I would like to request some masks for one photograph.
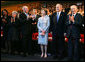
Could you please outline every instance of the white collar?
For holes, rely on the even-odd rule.
[[[25,12],[23,12],[26,14],[29,14]]]
[[[56,12],[59,13],[59,17],[61,13],[61,10],[60,12]]]
[[[72,15],[74,15],[75,18],[76,13]]]
[[[24,12],[27,17],[28,15],[29,14]]]

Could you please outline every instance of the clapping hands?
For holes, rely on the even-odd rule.
[[[70,16],[69,14],[69,20],[73,22],[74,22],[74,16]]]
[[[6,23],[7,21],[4,19],[1,20]]]

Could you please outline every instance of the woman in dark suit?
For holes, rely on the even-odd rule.
[[[8,16],[8,12],[5,8],[4,10],[2,10],[1,23],[1,28],[3,31],[3,35],[1,43],[1,46],[4,50],[5,48],[7,52],[8,49],[8,45],[7,38],[8,27],[8,23],[10,19],[10,16]]]
[[[19,23],[19,19],[17,18],[17,14],[19,14],[15,11],[13,11],[12,14],[12,16],[9,23],[8,24],[8,41],[11,41],[9,43],[10,47],[9,47],[11,51],[12,49],[12,53],[16,51],[17,49],[18,51],[18,46],[17,48],[18,45],[17,44],[19,40],[19,33],[18,29]]]

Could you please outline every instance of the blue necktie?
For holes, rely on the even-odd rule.
[[[27,12],[26,15],[27,16],[28,16]]]
[[[59,19],[59,11],[57,14],[57,23]]]

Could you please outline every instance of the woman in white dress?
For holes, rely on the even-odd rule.
[[[38,37],[38,44],[40,44],[41,48],[41,53],[42,51],[41,57],[43,57],[43,55],[45,59],[47,56],[47,51],[48,39],[48,35],[50,23],[50,19],[48,15],[47,17],[47,11],[43,9],[41,11],[41,16],[38,20],[37,26],[38,28],[38,34],[39,32]],[[45,50],[45,56],[44,54],[44,48]]]

